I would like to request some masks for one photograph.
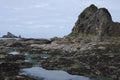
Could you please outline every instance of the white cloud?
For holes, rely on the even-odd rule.
[[[36,24],[32,21],[25,21],[21,23],[28,25]]]
[[[15,7],[15,8],[12,9],[14,10],[22,10],[26,8]]]
[[[60,26],[59,28],[61,29],[65,29],[65,26]]]
[[[40,28],[38,29],[43,28],[47,28],[49,29],[55,26],[53,25],[34,25],[34,28]]]
[[[39,8],[48,7],[50,5],[46,3],[42,3],[44,4],[38,4],[32,7],[35,8]]]
[[[16,18],[6,18],[2,19],[2,21],[9,22],[14,21],[18,21],[18,19]]]
[[[20,7],[22,6],[13,8],[13,10],[24,10],[28,9],[41,8],[48,7],[50,5],[46,3],[41,3],[43,4],[38,4],[32,5],[25,7]]]
[[[24,10],[25,11],[26,10],[39,8],[45,8],[49,6],[51,6],[47,3],[42,3],[38,4],[31,5],[24,7],[21,6],[10,8],[14,11],[20,11]],[[8,9],[10,9],[9,6]]]

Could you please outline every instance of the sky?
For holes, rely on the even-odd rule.
[[[16,35],[20,35],[23,37],[42,38],[50,38],[55,36],[62,37],[69,34],[71,31],[75,23],[78,18],[78,15],[87,7],[91,4],[94,4],[100,8],[100,7],[104,7],[108,9],[112,16],[114,22],[120,22],[120,1],[118,0],[0,0],[0,37],[8,32],[10,32]]]

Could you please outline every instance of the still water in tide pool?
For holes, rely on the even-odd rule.
[[[29,75],[35,77],[41,78],[41,77],[45,79],[43,80],[88,80],[90,79],[82,76],[72,75],[71,75],[64,71],[54,70],[46,70],[40,67],[36,66],[35,66],[31,68],[22,69],[23,73],[22,71],[22,74],[27,75]]]
[[[46,54],[47,55],[43,54],[35,54],[21,53],[14,51],[9,53],[9,54],[16,55],[20,55],[21,54],[26,56],[26,60],[24,61],[29,61],[30,62],[37,63],[35,64],[30,68],[22,68],[20,72],[20,75],[25,75],[38,79],[38,80],[42,78],[42,80],[109,80],[107,79],[96,79],[82,76],[76,75],[72,75],[64,71],[60,70],[48,70],[41,68],[43,67],[38,66],[37,62],[33,61],[31,58],[38,56],[40,56],[44,58],[46,58],[50,56]]]

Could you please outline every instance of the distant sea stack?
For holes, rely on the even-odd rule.
[[[9,32],[7,32],[7,35],[3,35],[2,38],[21,38],[21,36],[16,36],[13,34]]]
[[[76,38],[81,37],[91,37],[95,36],[100,38],[103,39],[106,37],[120,37],[120,23],[116,22],[113,22],[112,19],[111,15],[107,9],[105,8],[99,8],[99,9],[94,5],[93,4],[91,5],[84,10],[78,17],[77,23],[76,21],[74,28],[73,26],[72,32],[66,37],[72,37]]]

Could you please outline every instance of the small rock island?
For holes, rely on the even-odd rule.
[[[7,32],[7,35],[3,35],[2,38],[21,38],[21,36],[16,36],[13,34],[9,32]]]
[[[94,78],[93,80],[120,80],[120,23],[118,22],[113,22],[112,19],[111,15],[107,9],[105,8],[98,8],[94,5],[93,4],[88,7],[79,15],[74,27],[73,28],[71,33],[67,35],[62,38],[55,37],[50,39],[51,40],[43,39],[32,39],[22,38],[18,40],[0,40],[0,72],[1,70],[0,76],[2,80],[6,80],[6,76],[8,80],[38,80],[24,75],[20,75],[18,74],[21,68],[25,67],[29,67],[33,65],[31,62],[24,62],[25,58],[25,55],[14,55],[6,54],[12,51],[17,51],[23,53],[28,53],[33,56],[36,55],[36,54],[38,55],[32,58],[32,60],[36,61],[37,65],[38,65],[48,70],[63,70],[71,74],[76,75],[84,76],[88,77],[92,80],[93,79],[90,78]],[[10,33],[2,37],[16,38],[18,37]],[[39,55],[43,55],[43,54],[48,56],[43,57],[37,56]],[[11,73],[15,73],[13,74],[11,76]],[[22,60],[23,62],[20,61]]]

